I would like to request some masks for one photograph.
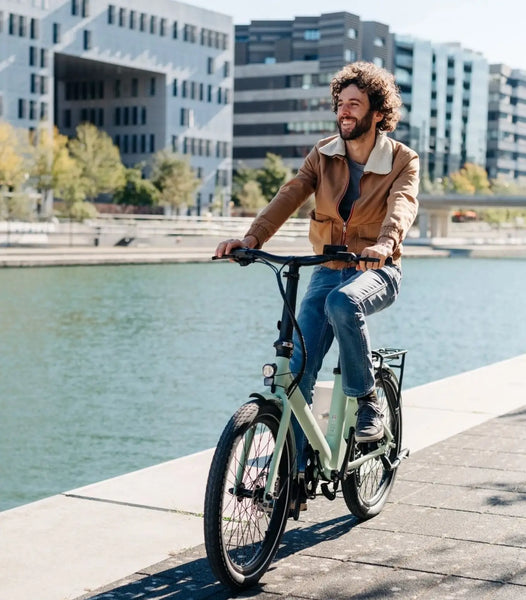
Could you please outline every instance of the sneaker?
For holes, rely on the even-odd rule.
[[[380,440],[384,435],[384,429],[382,421],[383,416],[379,409],[376,392],[374,392],[364,397],[358,399],[358,407],[355,440],[360,443],[365,442],[374,442]]]

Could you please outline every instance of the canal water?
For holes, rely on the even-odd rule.
[[[262,390],[260,366],[271,358],[281,306],[273,273],[261,264],[243,268],[231,263],[143,266],[0,269],[0,511],[93,482],[212,447],[231,413],[254,391]],[[526,352],[526,260],[441,259],[405,259],[401,296],[395,306],[369,319],[373,345],[408,348],[405,388],[412,387]],[[320,377],[328,380],[337,355],[334,348]],[[308,280],[308,269],[301,283],[303,290]]]

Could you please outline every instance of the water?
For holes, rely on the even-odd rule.
[[[0,510],[214,446],[226,421],[251,391],[261,390],[260,366],[271,358],[280,306],[273,274],[262,264],[244,268],[228,263],[190,265],[0,269]],[[405,259],[402,293],[394,307],[369,319],[373,344],[408,347],[405,387],[411,387],[526,352],[526,324],[524,304],[526,293],[526,261],[457,259]],[[337,355],[334,348],[321,377],[328,380]],[[304,276],[301,290],[309,278]]]

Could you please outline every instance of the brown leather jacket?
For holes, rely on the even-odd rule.
[[[311,213],[309,238],[316,254],[321,254],[325,244],[347,245],[349,251],[359,253],[365,248],[388,237],[394,241],[393,262],[399,264],[402,253],[402,243],[417,214],[418,206],[417,196],[419,179],[419,156],[408,147],[380,133],[364,169],[360,184],[360,196],[354,203],[349,219],[345,222],[337,210],[349,183],[349,171],[345,155],[345,143],[339,135],[323,139],[310,152],[295,177],[282,186],[274,198],[255,219],[246,235],[254,235],[261,247],[295,211],[314,193],[315,197],[315,208]],[[345,263],[329,263],[331,268],[343,268]]]

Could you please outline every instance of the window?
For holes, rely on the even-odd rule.
[[[47,68],[48,66],[48,53],[47,49],[43,48],[41,48],[40,53],[40,67],[43,68]]]
[[[129,125],[129,107],[127,106],[126,105],[123,109],[123,125],[125,126]]]
[[[114,83],[114,96],[117,98],[121,96],[121,80],[117,79]]]
[[[124,8],[119,8],[119,23],[118,23],[120,27],[124,27],[125,26],[126,18],[126,9]]]
[[[174,77],[172,84],[172,94],[173,96],[177,96],[178,94],[178,80],[175,78]]]
[[[134,10],[130,10],[129,21],[129,28],[133,30],[137,28],[137,12]]]
[[[150,96],[155,96],[156,90],[156,81],[155,77],[152,77],[150,80],[149,92]]]
[[[141,124],[144,125],[147,123],[147,111],[146,107],[142,107],[141,110]]]
[[[52,30],[52,35],[53,43],[57,44],[61,42],[61,27],[59,23],[53,23]]]
[[[137,97],[138,95],[138,89],[139,85],[138,78],[132,78],[131,83],[131,93],[132,97]]]
[[[35,94],[39,93],[38,85],[39,81],[39,76],[34,73],[33,72],[30,76],[30,93]]]
[[[188,127],[191,127],[193,124],[193,112],[191,109],[185,108],[181,108],[180,117],[180,125]]]
[[[26,100],[24,99],[18,99],[18,119],[22,119],[26,118],[27,104]]]
[[[379,47],[384,47],[385,45],[385,40],[382,38],[378,36],[374,38],[374,46]]]
[[[165,18],[161,18],[160,20],[159,27],[159,32],[160,36],[166,36],[166,26],[167,22]]]
[[[176,21],[174,21],[172,27],[172,37],[173,39],[177,39],[178,37],[178,22]]]
[[[29,66],[36,66],[37,59],[36,58],[37,52],[37,48],[33,46],[29,46]]]
[[[14,35],[15,31],[17,27],[17,15],[10,13],[9,16],[9,23],[8,30],[10,35]]]
[[[196,27],[192,25],[186,24],[184,25],[183,36],[183,40],[188,42],[195,43],[196,41]]]
[[[47,120],[48,118],[48,103],[46,102],[41,102],[40,105],[40,119],[43,120]]]
[[[141,13],[140,15],[139,26],[140,31],[142,32],[146,31],[146,24],[147,16],[145,13]]]
[[[30,23],[30,38],[33,39],[38,39],[39,35],[39,22],[36,18],[31,18]]]
[[[320,39],[320,31],[317,29],[308,29],[304,31],[304,39],[310,41],[315,41]]]
[[[83,44],[84,50],[90,50],[92,47],[92,32],[89,30],[84,30],[83,33]]]
[[[357,30],[353,28],[349,28],[347,33],[347,37],[350,39],[357,39]]]
[[[150,153],[154,153],[155,151],[155,136],[154,134],[150,134],[149,142],[149,149]]]
[[[85,17],[89,17],[89,0],[82,0],[82,17],[87,18]]]
[[[351,49],[345,49],[344,54],[344,60],[349,63],[355,61],[357,56],[355,51]]]
[[[137,125],[138,123],[138,108],[137,106],[133,106],[132,109],[132,123],[133,125]]]
[[[379,57],[375,57],[373,60],[373,62],[376,66],[384,68],[384,59]]]
[[[74,17],[75,16],[79,15],[79,0],[71,0],[71,13]]]
[[[114,123],[116,126],[120,126],[121,122],[121,109],[120,107],[116,107],[115,109],[114,118]]]
[[[150,19],[150,32],[151,34],[155,34],[157,30],[157,19],[155,16],[151,16]]]
[[[210,57],[208,57],[207,62],[207,74],[209,74],[209,75],[214,73],[214,59]]]
[[[229,61],[225,61],[224,65],[223,66],[223,76],[226,78],[230,76],[230,65]]]
[[[108,16],[107,20],[108,24],[114,24],[115,20],[115,6],[110,4],[108,7]]]
[[[26,17],[24,16],[19,16],[19,29],[18,34],[21,38],[26,36]]]

